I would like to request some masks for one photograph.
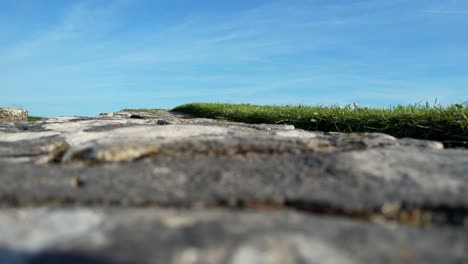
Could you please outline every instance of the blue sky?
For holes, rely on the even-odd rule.
[[[183,0],[115,0],[64,1],[54,0],[0,0],[0,105],[28,108],[31,114],[44,116],[67,115],[94,115],[126,108],[171,108],[177,105],[194,101],[269,104],[342,105],[358,101],[362,105],[378,107],[438,100],[442,105],[468,101],[468,0],[301,0],[287,1],[239,0],[233,1]]]

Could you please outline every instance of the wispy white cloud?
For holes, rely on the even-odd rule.
[[[224,64],[234,65],[252,62],[267,64],[271,62],[271,57],[325,47],[335,42],[328,37],[318,35],[313,39],[297,33],[296,20],[281,20],[281,34],[276,33],[279,20],[272,15],[288,16],[285,10],[266,5],[242,12],[228,19],[220,20],[216,17],[211,18],[192,16],[168,27],[154,31],[147,29],[136,35],[123,35],[115,40],[100,40],[98,36],[106,36],[112,32],[114,23],[120,19],[116,15],[122,12],[120,5],[93,9],[81,3],[70,8],[60,23],[43,32],[35,33],[31,39],[17,44],[14,48],[0,53],[4,61],[17,67],[17,72],[31,71],[55,78],[62,76],[76,76],[78,72],[83,78],[89,78],[89,75],[95,75],[97,70],[100,74],[119,72],[125,76],[131,75],[127,69],[137,68],[143,71],[156,71],[171,68],[206,66]],[[300,10],[289,9],[289,15],[295,16]]]
[[[127,63],[144,64],[142,63],[157,64],[172,62],[178,63],[182,60],[188,62],[193,61],[198,62],[218,56],[222,56],[226,60],[240,60],[250,57],[266,57],[277,54],[296,52],[310,48],[319,48],[327,44],[322,40],[318,40],[313,43],[300,44],[304,38],[293,33],[277,35],[272,34],[276,29],[278,21],[268,21],[265,14],[261,15],[263,9],[249,10],[228,21],[206,21],[194,19],[181,22],[161,31],[152,32],[148,30],[136,36],[123,36],[122,43],[116,42],[100,41],[97,36],[109,34],[111,25],[120,18],[111,16],[111,11],[103,14],[102,10],[91,10],[87,6],[80,4],[72,7],[64,17],[61,23],[48,31],[36,33],[34,37],[22,43],[18,43],[14,48],[0,53],[5,60],[15,60],[38,56],[55,56],[59,51],[61,55],[77,53],[90,57],[85,63],[119,64]],[[282,25],[287,28],[294,28],[294,21],[288,24],[285,20]],[[253,13],[257,17],[251,17]]]
[[[421,12],[426,13],[434,14],[447,15],[464,15],[468,14],[468,10],[424,10]]]
[[[428,7],[422,10],[422,13],[436,15],[453,15],[455,16],[460,15],[464,15],[468,14],[468,2],[463,0],[462,1],[456,0],[447,0],[443,1],[429,1],[429,3]]]
[[[317,20],[311,21],[304,23],[304,26],[307,27],[313,27],[332,26],[346,26],[352,24],[354,21],[350,19],[334,19],[330,20]]]

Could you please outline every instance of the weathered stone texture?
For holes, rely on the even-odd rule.
[[[257,212],[251,211],[187,209],[183,210],[95,208],[54,209],[39,208],[35,209],[9,209],[0,211],[0,263],[201,263],[231,263],[235,264],[254,263],[274,263],[283,264],[306,263],[348,264],[373,263],[463,263],[467,260],[466,253],[468,232],[464,230],[446,229],[436,230],[432,229],[422,230],[385,226],[358,221],[351,221],[314,215],[306,215],[286,210],[275,212]]]
[[[283,125],[247,124],[211,120],[162,111],[145,112],[123,111],[95,117],[69,117],[51,118],[35,122],[0,123],[0,219],[0,263],[37,263],[47,261],[101,263],[464,263],[468,258],[468,152],[462,149],[444,149],[440,142],[396,138],[379,133],[336,133],[310,132]]]

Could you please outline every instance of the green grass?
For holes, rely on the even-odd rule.
[[[156,114],[161,111],[165,111],[165,109],[154,108],[154,109],[141,108],[139,109],[124,109],[120,111],[131,112],[144,112]]]
[[[449,107],[422,105],[399,106],[387,109],[367,108],[356,108],[349,106],[342,108],[335,106],[330,107],[320,106],[263,106],[247,104],[201,103],[191,103],[176,107],[172,111],[190,114],[194,116],[249,123],[291,124],[298,128],[309,130],[347,132],[379,132],[389,134],[399,138],[404,137],[442,141],[448,147],[468,147],[468,108],[461,105],[453,105]]]
[[[27,120],[30,121],[38,121],[44,119],[43,117],[32,116],[28,116]]]

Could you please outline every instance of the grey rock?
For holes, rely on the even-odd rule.
[[[68,145],[62,137],[51,136],[49,137],[41,137],[34,140],[21,140],[9,142],[0,141],[0,160],[9,160],[13,162],[32,162],[37,164],[50,163],[60,161],[63,154],[67,149]]]
[[[50,118],[36,122],[0,123],[0,227],[0,262],[58,260],[98,263],[153,263],[160,258],[165,263],[276,263],[319,263],[461,263],[468,258],[466,248],[468,241],[468,149],[444,149],[440,142],[396,138],[380,133],[342,133],[306,131],[283,125],[247,124],[205,119],[161,110],[144,112],[131,110],[93,117],[66,117]],[[13,221],[15,215],[24,215],[25,220]],[[39,219],[28,228],[29,219]]]
[[[426,148],[439,149],[443,149],[444,147],[442,143],[436,141],[424,140],[418,140],[410,138],[400,138],[399,141],[400,145],[407,146],[412,146]]]
[[[179,206],[223,206],[242,207],[257,203],[269,206],[284,206],[312,212],[322,212],[347,216],[359,215],[368,220],[374,216],[400,220],[403,214],[417,212],[418,219],[401,219],[415,225],[435,224],[465,226],[468,215],[468,180],[464,173],[468,170],[465,156],[455,157],[461,153],[454,150],[447,153],[431,153],[419,160],[411,157],[417,153],[417,149],[400,156],[398,149],[377,149],[358,152],[347,152],[324,157],[318,154],[273,154],[219,155],[190,154],[184,155],[165,154],[132,162],[86,166],[68,165],[40,166],[27,164],[2,166],[0,193],[0,205],[5,206],[57,204],[93,204]],[[395,203],[403,207],[382,216],[381,210]],[[78,189],[72,182],[78,175],[84,186]],[[382,161],[388,156],[388,161]]]
[[[9,209],[0,211],[0,233],[0,259],[5,263],[34,263],[84,261],[90,263],[345,263],[463,263],[467,260],[468,234],[467,230],[441,229],[418,230],[402,227],[376,225],[364,222],[296,213],[288,210],[268,212],[241,212],[230,210],[209,210],[201,209],[183,210],[95,208],[65,209],[36,208],[38,209]]]
[[[27,120],[28,115],[28,111],[24,109],[12,108],[0,107],[0,122],[6,122],[23,121]]]

